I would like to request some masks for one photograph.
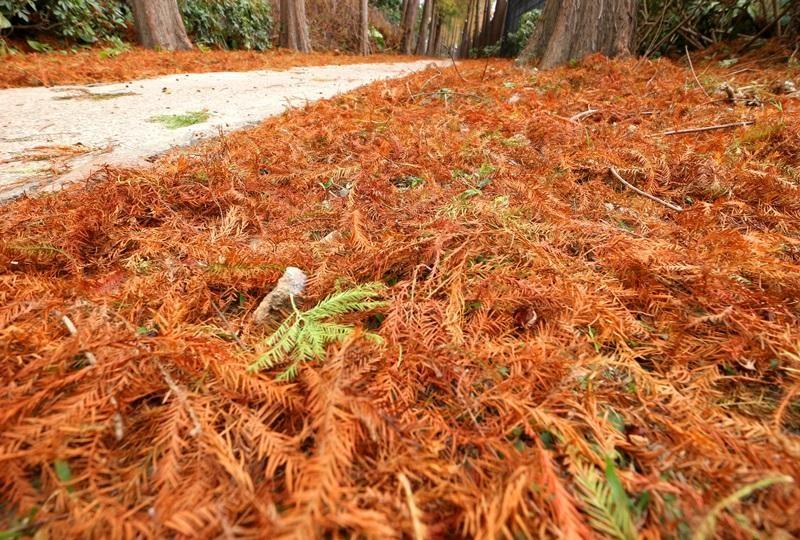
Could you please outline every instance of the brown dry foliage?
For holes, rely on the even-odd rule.
[[[117,82],[176,73],[198,73],[222,71],[243,71],[263,69],[288,69],[293,67],[360,63],[410,61],[409,57],[377,54],[366,57],[324,52],[305,54],[279,49],[264,52],[248,51],[184,51],[180,52],[156,51],[136,47],[115,57],[105,58],[101,56],[101,48],[64,54],[48,53],[27,53],[2,57],[2,68],[0,72],[0,88]]]
[[[574,459],[602,467],[602,453],[619,453],[619,476],[630,498],[650,494],[636,525],[646,538],[671,537],[682,527],[695,527],[713,504],[742,485],[776,472],[800,478],[800,326],[800,106],[797,99],[765,93],[761,109],[708,101],[687,70],[668,61],[612,61],[592,56],[579,66],[535,75],[502,61],[466,63],[460,69],[431,70],[310,106],[157,163],[151,170],[102,170],[87,184],[60,194],[16,201],[0,210],[0,434],[0,495],[3,511],[21,516],[37,506],[36,527],[54,537],[414,537],[588,537],[592,535],[576,485]],[[387,341],[382,349],[355,336],[319,362],[305,364],[293,384],[277,383],[273,373],[247,374],[257,344],[270,330],[251,327],[248,315],[288,265],[300,266],[312,277],[304,305],[309,306],[338,287],[380,279],[390,285],[384,319],[363,313],[352,320],[373,326]],[[760,490],[719,520],[730,538],[748,538],[747,527],[769,537],[800,534],[800,489],[797,483]],[[785,63],[748,60],[729,70],[696,62],[702,76],[769,85],[796,75]],[[753,118],[756,126],[675,137],[658,136],[663,130]],[[679,214],[622,188],[607,172],[612,165],[637,186],[687,208]],[[349,195],[337,198],[319,185],[330,177],[352,185]],[[68,462],[73,478],[66,484],[53,472],[56,459]],[[577,124],[564,120],[589,107],[601,111]],[[58,315],[67,314],[79,331],[72,337]],[[424,178],[424,185],[402,190],[410,176]],[[489,183],[473,192],[481,166]],[[730,75],[748,64],[759,70]]]

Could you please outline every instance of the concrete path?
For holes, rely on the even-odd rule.
[[[378,80],[403,76],[430,66],[433,62],[422,61],[413,63],[367,64],[294,68],[286,71],[264,71],[180,74],[126,83],[0,90],[0,201],[25,193],[32,193],[57,189],[66,183],[85,179],[90,172],[106,164],[135,165],[146,163],[145,159],[174,147],[187,145],[201,138],[258,123],[266,117],[280,114],[288,108],[302,106],[309,102],[328,98]]]

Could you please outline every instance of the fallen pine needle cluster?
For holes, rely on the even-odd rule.
[[[464,62],[458,69],[434,69],[325,101],[163,159],[150,170],[101,170],[87,183],[62,193],[17,201],[0,208],[0,521],[10,530],[39,537],[258,538],[512,538],[673,537],[788,538],[800,534],[800,111],[796,97],[769,93],[769,88],[798,74],[785,60],[745,57],[735,69],[695,60],[698,81],[763,87],[759,107],[709,100],[689,70],[669,61],[611,61],[595,56],[576,66],[538,73],[501,61]],[[257,325],[252,313],[289,266],[303,270],[305,290]],[[669,136],[664,131],[741,123],[754,123]]]

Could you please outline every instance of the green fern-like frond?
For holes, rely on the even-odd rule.
[[[366,284],[350,289],[332,294],[323,300],[314,307],[304,313],[304,318],[312,320],[322,320],[352,312],[365,311],[385,306],[387,302],[376,299],[385,291],[385,285],[376,282]]]
[[[631,503],[617,475],[615,466],[610,458],[606,458],[605,478],[590,464],[585,463],[578,459],[574,461],[576,472],[575,478],[580,490],[580,497],[584,504],[584,510],[588,517],[593,528],[604,535],[620,540],[633,540],[638,537],[631,512]]]
[[[296,377],[300,364],[324,357],[329,344],[343,342],[354,330],[354,326],[331,321],[335,317],[349,313],[372,310],[388,304],[380,298],[386,287],[380,283],[369,283],[350,289],[332,294],[307,311],[302,312],[297,309],[292,298],[293,312],[263,343],[263,347],[268,349],[249,366],[250,371],[269,369],[289,361],[288,367],[276,378],[280,380],[291,380]],[[363,336],[373,343],[380,344],[384,341],[376,334],[367,332]]]

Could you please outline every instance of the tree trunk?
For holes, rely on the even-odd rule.
[[[176,0],[131,0],[131,4],[136,32],[139,41],[142,46],[152,49],[175,50],[190,50],[193,46],[187,35],[178,5]]]
[[[407,0],[402,23],[402,28],[403,32],[401,44],[403,54],[409,55],[413,53],[414,35],[414,28],[417,16],[418,6],[418,0]]]
[[[280,46],[286,48],[296,50],[302,52],[311,52],[311,47],[307,23],[305,7],[305,0],[280,0]]]
[[[488,36],[487,45],[493,45],[499,42],[503,34],[505,20],[508,8],[508,0],[497,0]]]
[[[481,30],[475,45],[475,49],[484,49],[488,44],[488,36],[490,28],[491,12],[491,0],[485,0],[484,8],[484,12],[481,25]]]
[[[420,30],[415,54],[419,55],[423,55],[426,53],[429,34],[430,23],[432,8],[432,0],[425,0],[422,17],[420,25]]]
[[[474,35],[478,9],[479,9],[478,0],[471,0],[468,6],[467,17],[465,21],[463,31],[461,43],[459,50],[459,56],[462,58],[469,58]]]
[[[441,41],[442,29],[443,22],[440,14],[435,12],[431,27],[431,35],[429,39],[429,44],[427,54],[429,56],[436,56],[439,50]]]
[[[369,54],[370,45],[369,42],[369,13],[368,0],[360,0],[360,54],[365,56]]]
[[[541,19],[520,57],[521,61],[530,61],[536,58],[540,59],[539,67],[545,69],[574,60],[579,60],[589,54],[599,52],[611,57],[631,54],[634,41],[638,0],[547,0]]]

